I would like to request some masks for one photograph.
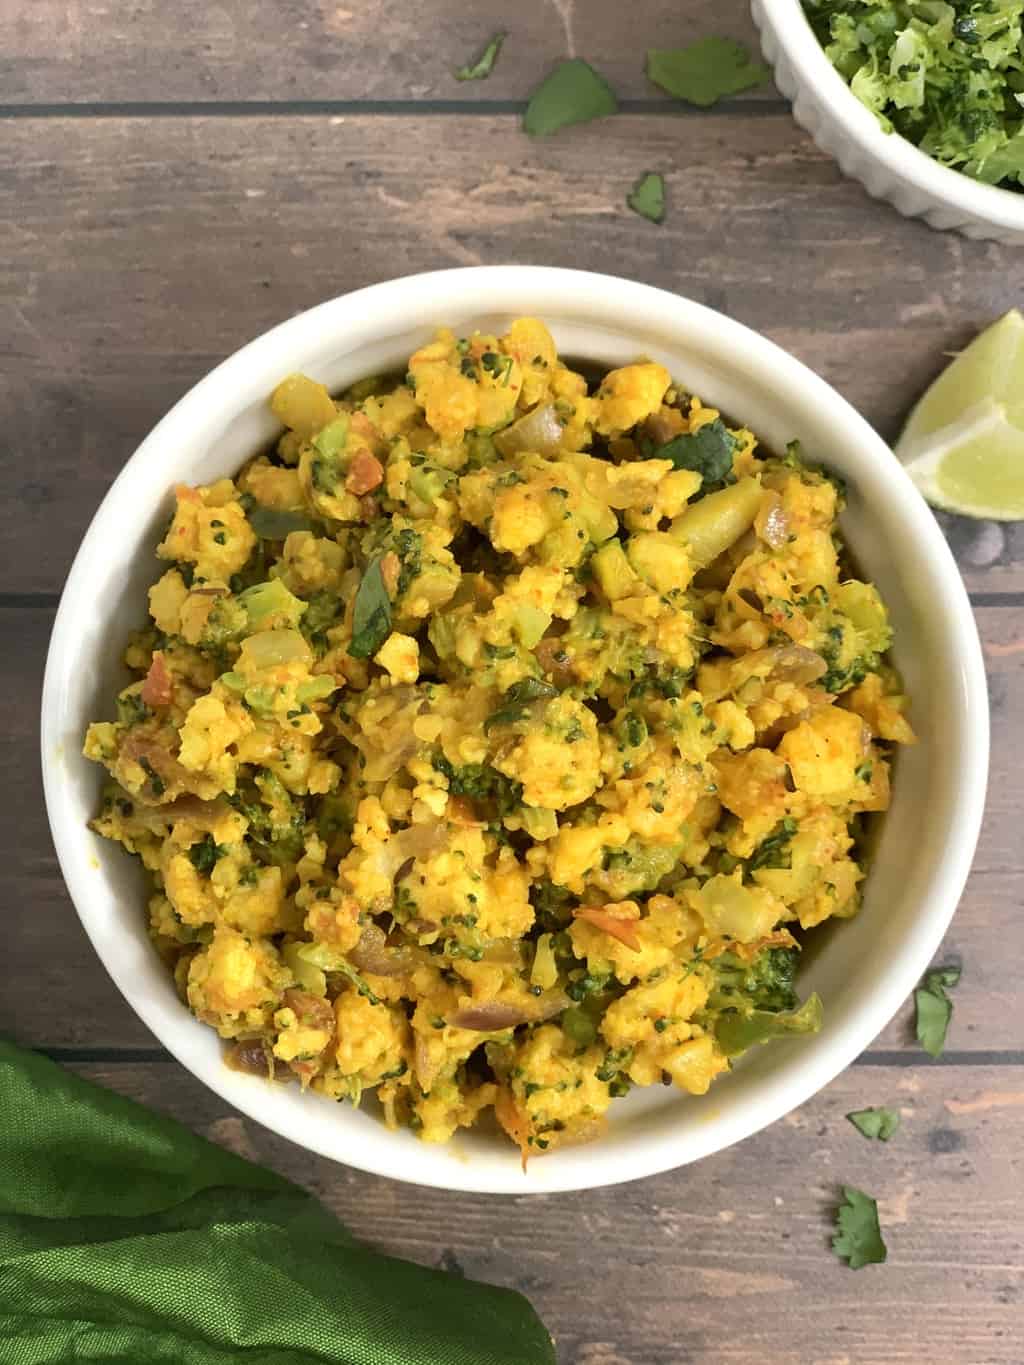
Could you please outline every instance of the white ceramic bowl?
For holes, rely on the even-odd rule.
[[[569,270],[512,266],[444,271],[383,283],[324,304],[276,327],[217,367],[176,405],[132,456],[96,514],[70,572],[52,635],[43,692],[42,749],[47,806],[60,862],[79,915],[103,963],[133,1009],[182,1064],[238,1109],[309,1149],[367,1171],[451,1189],[522,1193],[606,1185],[664,1170],[704,1157],[764,1127],[818,1091],[865,1048],[898,1009],[935,953],[957,904],[971,861],[983,808],[988,739],[985,676],[974,620],[954,562],[933,517],[892,454],[868,425],[825,383],[774,344],[696,303],[640,284]],[[468,1133],[441,1147],[424,1145],[407,1131],[391,1132],[364,1113],[226,1069],[215,1033],[189,1016],[146,938],[143,881],[136,862],[86,827],[97,806],[102,770],[79,757],[87,721],[110,713],[113,691],[126,681],[118,663],[127,632],[146,617],[146,589],[157,573],[153,550],[170,511],[172,484],[206,482],[232,473],[276,432],[266,398],[281,376],[300,369],[336,388],[403,361],[440,323],[497,330],[522,313],[544,317],[562,352],[613,366],[644,354],[664,363],[679,382],[749,425],[777,449],[793,437],[849,480],[851,500],[843,522],[863,569],[881,586],[897,632],[895,654],[912,695],[920,745],[901,756],[894,794],[860,916],[821,933],[800,978],[804,989],[818,989],[827,1009],[822,1033],[757,1049],[699,1100],[661,1087],[637,1091],[613,1105],[609,1132],[602,1141],[535,1159],[524,1177],[515,1147],[494,1135]]]
[[[872,196],[892,203],[905,217],[920,217],[936,229],[955,229],[970,237],[1024,244],[1024,194],[983,184],[934,160],[901,136],[884,132],[874,115],[858,100],[826,57],[805,16],[800,0],[752,0],[752,10],[766,59],[773,65],[777,88],[792,101],[794,118],[809,132],[819,146],[835,158],[845,174],[860,181]]]

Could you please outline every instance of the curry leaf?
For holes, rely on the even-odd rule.
[[[391,603],[383,580],[380,558],[375,558],[368,566],[360,582],[356,595],[353,614],[353,630],[348,652],[354,658],[365,659],[374,655],[387,638],[391,627]]]
[[[455,78],[460,81],[479,80],[487,78],[491,73],[496,61],[503,43],[507,36],[505,32],[500,31],[495,33],[485,47],[476,61],[462,66],[455,71]]]
[[[645,173],[635,184],[631,192],[627,197],[627,204],[636,213],[654,223],[658,224],[663,221],[665,214],[665,189],[663,176],[657,173]]]
[[[900,1126],[900,1117],[898,1111],[887,1107],[874,1107],[848,1113],[846,1116],[862,1135],[870,1139],[888,1141]]]
[[[733,473],[733,454],[739,443],[728,430],[719,416],[706,423],[695,432],[682,434],[652,451],[653,458],[670,459],[677,470],[692,470],[702,475],[701,493],[707,493],[713,485],[721,483]]]
[[[838,1230],[832,1241],[832,1246],[837,1256],[847,1261],[851,1269],[857,1269],[871,1263],[884,1263],[887,1258],[887,1249],[881,1235],[876,1201],[854,1187],[843,1186],[844,1203],[838,1207],[836,1217]]]
[[[588,121],[615,113],[619,109],[616,96],[604,78],[582,59],[574,58],[560,63],[532,93],[524,117],[524,129],[530,136],[549,136],[563,127]]]
[[[702,107],[710,107],[722,98],[762,84],[770,77],[770,70],[765,64],[751,59],[746,47],[734,40],[712,36],[679,49],[649,50],[647,54],[647,73],[650,80],[672,96]]]

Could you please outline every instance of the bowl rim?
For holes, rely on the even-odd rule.
[[[275,326],[222,361],[183,396],[140,444],[100,503],[67,575],[48,650],[41,702],[41,740],[44,793],[53,842],[75,909],[104,967],[133,1010],[177,1061],[235,1109],[306,1149],[369,1173],[447,1189],[520,1195],[602,1187],[670,1170],[723,1149],[767,1126],[804,1102],[846,1068],[893,1017],[928,966],[952,918],[969,872],[983,814],[988,762],[988,710],[984,663],[973,614],[954,558],[932,514],[889,448],[852,406],[808,367],[761,334],[692,300],[645,284],[590,272],[548,267],[505,265],[442,270],[388,280],[327,301]],[[301,352],[300,339],[315,333],[337,340],[360,330],[353,318],[374,318],[372,337],[385,337],[410,308],[410,300],[440,316],[446,307],[480,316],[495,312],[518,315],[525,297],[541,297],[564,319],[637,331],[661,328],[665,335],[700,337],[705,354],[741,357],[745,368],[770,373],[775,390],[828,406],[847,446],[858,445],[867,466],[877,460],[929,576],[936,583],[960,661],[957,684],[963,703],[963,736],[948,824],[956,830],[932,874],[920,917],[908,927],[902,954],[833,1034],[787,1059],[779,1074],[757,1082],[766,1093],[743,1097],[734,1114],[712,1117],[686,1134],[686,1143],[659,1135],[632,1141],[636,1159],[578,1164],[564,1160],[533,1188],[516,1181],[509,1166],[488,1174],[485,1163],[449,1162],[442,1177],[428,1171],[398,1169],[369,1142],[349,1151],[342,1125],[332,1141],[312,1134],[280,1106],[267,1105],[270,1087],[239,1088],[218,1055],[213,1063],[191,1046],[179,1015],[165,1019],[163,1004],[136,987],[127,958],[105,946],[98,898],[71,841],[79,820],[63,813],[61,725],[65,678],[74,658],[76,623],[92,613],[89,566],[115,532],[134,472],[198,423],[211,394],[230,392],[233,381],[272,365],[276,374],[288,372],[288,357]]]
[[[812,88],[825,104],[828,115],[838,120],[863,153],[885,166],[896,177],[949,206],[1000,228],[1024,231],[1024,194],[978,181],[960,171],[940,163],[897,132],[885,133],[874,114],[860,100],[828,59],[809,22],[801,0],[751,0],[755,23],[769,26],[804,88]]]

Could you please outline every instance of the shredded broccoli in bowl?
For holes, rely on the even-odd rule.
[[[886,131],[898,132],[937,161],[985,183],[1018,190],[1024,182],[1024,54],[1022,31],[1023,0],[803,0],[805,12],[830,61]]]

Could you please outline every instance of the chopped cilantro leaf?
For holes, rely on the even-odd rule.
[[[887,1258],[887,1249],[881,1235],[876,1201],[854,1187],[843,1186],[844,1203],[838,1207],[836,1217],[838,1230],[832,1241],[832,1246],[837,1256],[847,1261],[851,1269],[857,1269],[871,1263],[884,1263]]]
[[[934,1059],[942,1054],[953,1010],[953,1006],[946,993],[947,988],[951,989],[958,984],[962,969],[957,965],[951,964],[938,968],[933,968],[926,973],[921,984],[914,993],[916,1015],[915,1026],[917,1039],[926,1052]]]
[[[211,834],[207,833],[202,840],[192,845],[188,850],[189,860],[198,872],[208,876],[218,860],[226,852],[225,848],[215,843]]]
[[[981,181],[1019,190],[1024,181],[1024,130],[1020,100],[1021,0],[957,0],[939,5],[908,0],[803,0],[803,7],[828,59],[885,131],[900,134],[936,160]]]
[[[503,698],[503,705],[488,716],[484,723],[484,730],[488,731],[494,726],[514,724],[525,717],[527,707],[536,701],[547,700],[557,695],[557,689],[553,685],[536,678],[525,678],[509,687]]]
[[[695,432],[681,434],[652,451],[653,458],[670,459],[677,470],[692,470],[702,475],[701,496],[730,478],[733,472],[733,454],[739,445],[719,416],[706,423]]]
[[[366,659],[374,655],[384,642],[391,629],[391,603],[383,580],[380,558],[375,558],[368,566],[361,580],[356,594],[353,617],[353,633],[348,652],[354,658]]]
[[[248,512],[248,522],[259,539],[282,541],[291,533],[297,531],[306,531],[315,532],[319,525],[304,513],[275,509],[255,503]]]
[[[530,136],[549,136],[564,127],[613,114],[618,111],[618,102],[610,86],[585,60],[574,58],[561,62],[532,93],[524,117],[524,129]]]
[[[891,1138],[900,1126],[900,1114],[894,1109],[882,1106],[865,1109],[848,1113],[846,1117],[866,1138],[887,1141]]]
[[[924,988],[918,988],[915,992],[915,1002],[916,1014],[915,1025],[917,1039],[926,1052],[933,1058],[937,1058],[942,1054],[952,1014],[952,1003],[944,994],[938,995]]]
[[[634,212],[654,223],[659,224],[663,221],[665,214],[665,188],[663,175],[649,171],[640,177],[627,197],[627,204]]]
[[[734,40],[711,36],[682,48],[661,50],[653,49],[647,52],[647,74],[650,80],[672,96],[702,107],[710,107],[724,97],[763,84],[770,76],[769,68],[759,61],[752,60],[746,48]]]
[[[454,73],[456,80],[465,81],[486,79],[492,71],[506,36],[506,32],[498,31],[491,38],[475,61],[459,67]]]

